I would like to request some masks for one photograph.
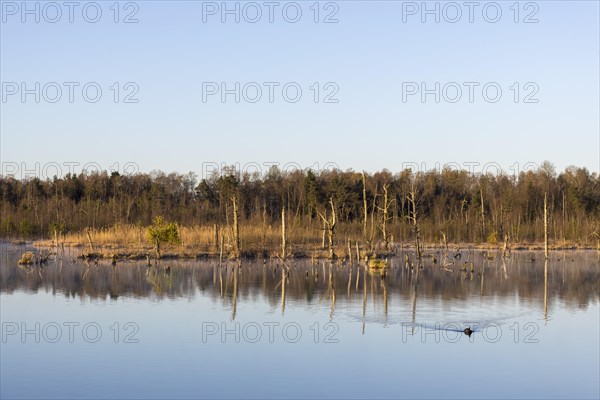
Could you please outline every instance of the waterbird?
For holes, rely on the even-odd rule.
[[[459,248],[457,252],[457,253],[454,254],[453,258],[457,260],[460,260],[462,256],[461,249]]]
[[[468,327],[463,330],[464,334],[465,334],[470,337],[471,335],[474,331],[469,327]]]

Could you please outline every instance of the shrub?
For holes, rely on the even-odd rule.
[[[149,241],[154,244],[177,244],[181,243],[181,241],[177,224],[173,223],[166,223],[163,218],[159,216],[154,218],[153,223],[147,230],[147,236]]]
[[[490,233],[487,238],[487,242],[490,244],[495,245],[498,243],[498,236],[496,231],[494,231]]]

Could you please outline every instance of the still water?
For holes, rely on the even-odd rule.
[[[289,262],[289,270],[278,261],[230,262],[220,268],[215,261],[161,261],[160,265],[148,268],[145,261],[91,264],[72,260],[77,253],[66,253],[44,267],[19,268],[16,261],[26,248],[3,244],[0,265],[0,318],[3,326],[0,359],[0,398],[15,398],[413,398],[600,398],[600,287],[600,253],[595,251],[554,252],[546,265],[541,253],[515,252],[505,261],[495,253],[463,252],[460,261],[431,249],[422,266],[406,264],[404,254],[391,260],[385,276],[360,266],[307,260]],[[462,332],[466,327],[474,330],[470,337]]]

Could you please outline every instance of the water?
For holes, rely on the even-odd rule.
[[[164,261],[148,270],[144,262],[120,262],[114,269],[107,260],[96,265],[72,261],[75,251],[45,267],[18,268],[16,262],[24,248],[3,244],[0,266],[0,306],[2,326],[0,398],[384,398],[600,398],[599,252],[553,252],[545,270],[542,253],[514,252],[508,261],[485,259],[483,252],[467,255],[446,270],[426,257],[423,268],[406,266],[403,257],[393,259],[385,277],[361,267],[321,262],[312,267],[310,260],[290,262],[289,273],[282,284],[282,268],[277,261],[232,263],[219,269],[214,261]],[[474,272],[460,270],[465,260],[474,262]],[[475,332],[469,337],[461,331],[469,326]]]

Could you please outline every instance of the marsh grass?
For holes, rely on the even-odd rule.
[[[162,250],[165,257],[197,258],[202,257],[219,257],[219,247],[215,233],[217,228],[219,237],[223,236],[224,248],[224,255],[229,258],[233,253],[233,232],[231,227],[210,225],[195,225],[193,226],[178,226],[178,231],[181,242],[179,244],[165,245]],[[143,258],[153,253],[154,246],[148,238],[148,228],[137,225],[115,225],[107,228],[89,230],[96,253],[104,257],[111,257],[115,254],[124,257]],[[277,257],[281,251],[281,229],[279,224],[264,224],[258,221],[248,220],[240,223],[241,255],[245,257]],[[322,228],[317,222],[310,225],[291,222],[287,229],[287,252],[290,257],[305,257],[324,258],[328,257],[328,249],[323,247]],[[340,259],[348,256],[347,240],[351,241],[352,257],[356,258],[355,245],[358,240],[362,259],[368,247],[362,239],[362,226],[357,224],[340,223],[336,228],[334,251]],[[86,231],[64,233],[59,236],[59,244],[71,247],[80,247],[82,254],[91,252]],[[551,249],[573,249],[596,248],[596,242],[591,245],[567,241],[551,242]],[[449,247],[478,248],[500,251],[501,244],[483,243],[460,243]],[[405,251],[412,252],[413,242],[408,235],[406,240],[395,240],[392,248],[399,252]],[[509,245],[514,250],[540,250],[544,244],[521,242]],[[53,239],[35,242],[36,246],[45,247],[57,246]],[[424,243],[424,249],[441,249],[441,243],[437,242]],[[373,250],[379,251],[383,250],[383,242],[379,241],[373,244]],[[402,237],[403,232],[395,231],[394,238]]]

